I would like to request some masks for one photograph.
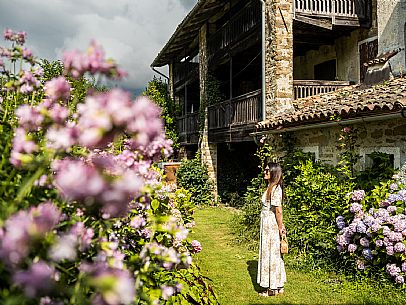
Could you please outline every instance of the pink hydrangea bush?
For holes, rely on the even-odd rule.
[[[396,180],[384,184],[376,189],[370,196],[366,196],[363,190],[352,191],[349,208],[349,213],[345,216],[338,216],[336,220],[337,227],[340,231],[337,236],[337,249],[344,255],[348,255],[354,259],[357,269],[376,272],[383,269],[397,284],[403,284],[406,277],[406,212],[405,208],[406,198],[406,188],[402,183],[400,177],[395,177]],[[380,194],[385,194],[383,199]]]
[[[27,210],[20,210],[6,219],[0,229],[0,269],[6,271],[0,276],[1,282],[9,284],[10,294],[35,300],[41,304],[64,304],[68,299],[71,304],[156,304],[175,301],[184,302],[189,299],[188,290],[182,290],[183,286],[195,285],[203,300],[207,298],[209,304],[217,304],[216,298],[193,265],[192,254],[201,251],[201,243],[188,241],[188,233],[194,225],[193,210],[188,192],[163,185],[161,172],[153,164],[163,156],[167,157],[172,153],[171,143],[165,136],[159,108],[145,96],[133,100],[130,94],[120,89],[103,92],[90,92],[84,100],[75,107],[69,107],[73,101],[71,80],[89,74],[121,79],[125,74],[112,60],[105,59],[103,49],[93,41],[86,54],[76,51],[64,53],[64,74],[45,82],[41,78],[41,71],[35,67],[36,61],[29,50],[21,48],[26,38],[25,33],[6,30],[3,36],[12,43],[12,48],[0,48],[0,57],[7,61],[26,60],[30,65],[30,69],[13,76],[2,59],[3,78],[9,80],[1,92],[6,92],[6,98],[20,94],[31,95],[30,101],[15,108],[15,130],[9,162],[17,169],[35,172],[19,196],[28,195],[33,188],[43,196],[51,190],[57,194],[52,202],[39,203]],[[8,103],[5,111],[14,111]],[[187,280],[191,275],[195,280]]]

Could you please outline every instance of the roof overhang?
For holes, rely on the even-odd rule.
[[[196,39],[203,24],[212,16],[216,13],[218,9],[224,6],[224,1],[216,0],[199,0],[195,6],[178,26],[172,36],[151,64],[151,67],[161,67],[170,63],[175,59],[180,59],[184,50]]]

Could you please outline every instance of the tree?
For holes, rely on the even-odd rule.
[[[162,110],[162,117],[164,121],[165,131],[166,137],[172,140],[173,144],[172,146],[175,152],[179,149],[179,137],[176,122],[176,118],[178,110],[173,100],[169,96],[167,84],[162,81],[164,80],[155,77],[149,82],[147,87],[143,94],[147,96],[157,104]]]

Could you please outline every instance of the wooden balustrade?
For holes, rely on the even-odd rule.
[[[346,81],[331,81],[309,80],[294,80],[294,99],[304,98],[310,96],[322,94],[331,92],[346,86],[350,86],[350,82]]]
[[[199,75],[199,65],[198,63],[190,62],[180,62],[174,64],[173,72],[173,76],[174,84],[176,85],[188,79],[193,76],[193,74]]]
[[[240,125],[245,125],[258,122],[262,116],[262,103],[261,90],[254,91],[220,103],[218,104],[209,106],[208,111],[209,129],[214,129],[230,127]]]
[[[320,16],[321,17],[332,17],[336,16],[356,18],[362,19],[367,18],[367,10],[368,0],[294,0],[294,7],[295,13],[302,13]]]
[[[246,34],[255,27],[260,24],[261,20],[261,6],[260,1],[253,1],[246,7],[239,12],[239,13],[232,17],[230,19],[227,23],[211,36],[209,37],[208,42],[208,50],[209,56],[213,56],[217,52],[226,48],[230,46],[234,43],[240,40],[242,36]]]
[[[180,139],[181,142],[186,143],[184,142],[189,142],[188,139],[190,139],[192,135],[194,135],[198,134],[199,123],[199,119],[197,111],[196,113],[190,113],[178,118],[177,119],[178,128]]]

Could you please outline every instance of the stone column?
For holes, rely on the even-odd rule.
[[[208,71],[207,46],[207,26],[206,24],[202,26],[199,35],[199,70],[200,92],[200,103],[205,107],[204,112],[204,125],[203,130],[201,136],[200,145],[201,157],[202,163],[207,165],[209,177],[212,181],[215,187],[214,190],[214,195],[217,200],[218,189],[217,191],[217,144],[209,144],[208,133],[208,111],[206,105],[206,83]]]
[[[173,67],[174,65],[172,61],[169,65],[169,76],[168,87],[168,91],[170,99],[174,100],[174,82]]]
[[[265,24],[265,81],[266,87],[265,91],[266,105],[266,118],[268,119],[278,113],[292,110],[293,88],[293,0],[265,0],[266,7],[265,12],[266,17]]]
[[[377,3],[378,38],[378,54],[393,51],[399,48],[403,49],[389,60],[393,74],[397,75],[406,74],[406,56],[405,52],[406,28],[406,0],[378,0]]]

